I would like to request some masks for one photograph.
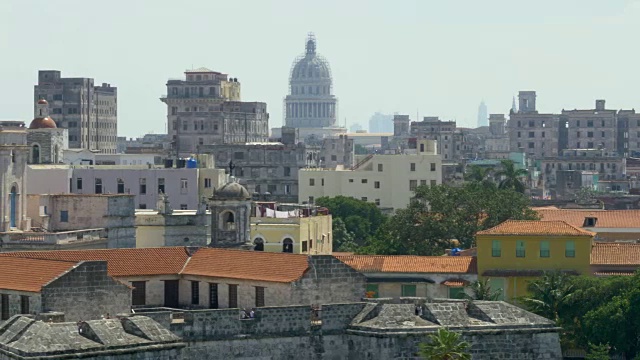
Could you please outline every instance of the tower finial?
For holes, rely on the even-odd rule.
[[[316,51],[316,41],[315,36],[313,32],[309,32],[306,44],[306,54],[309,55],[314,55]]]

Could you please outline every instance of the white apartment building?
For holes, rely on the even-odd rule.
[[[401,154],[384,155],[374,154],[367,156],[350,169],[339,168],[333,169],[307,168],[299,170],[299,200],[312,202],[320,197],[348,196],[366,201],[373,202],[381,208],[401,209],[407,206],[414,195],[413,191],[420,185],[436,185],[442,183],[442,156],[437,154],[435,140],[420,140],[417,144],[417,149],[407,151]]]
[[[226,175],[224,169],[202,168],[167,168],[144,165],[129,166],[107,165],[29,165],[27,172],[27,181],[30,194],[53,193],[94,194],[130,194],[135,195],[135,206],[139,209],[153,209],[156,205],[160,193],[166,194],[173,210],[196,210],[203,197],[211,197],[214,189],[219,187],[226,182]]]

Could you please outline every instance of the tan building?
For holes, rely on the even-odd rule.
[[[414,151],[409,150],[402,154],[388,155],[373,154],[366,157],[350,169],[338,168],[330,170],[313,168],[301,169],[299,173],[299,200],[311,202],[320,197],[349,196],[366,201],[373,202],[379,207],[396,209],[405,208],[409,203],[414,194],[414,190],[421,185],[436,185],[442,183],[442,156],[436,153],[435,142],[431,140],[419,140]]]
[[[388,298],[411,297],[436,298],[463,298],[468,289],[467,285],[477,280],[477,271],[476,258],[471,256],[389,256],[367,255],[335,255],[338,259],[358,271],[364,274],[367,280],[367,298]]]

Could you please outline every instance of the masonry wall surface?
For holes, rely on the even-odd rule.
[[[66,321],[72,321],[98,319],[107,314],[113,315],[123,313],[129,313],[131,308],[131,288],[124,284],[115,280],[107,275],[107,261],[87,261],[81,263],[65,274],[59,277],[43,287],[41,292],[42,306],[43,311],[51,311],[64,312]]]
[[[358,301],[364,297],[366,280],[365,276],[340,261],[331,255],[315,255],[309,257],[310,268],[300,280],[293,283],[292,298],[292,304],[313,304],[330,303],[351,302]]]

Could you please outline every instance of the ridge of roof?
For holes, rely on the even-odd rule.
[[[429,256],[407,255],[337,255],[336,258],[356,270],[362,272],[412,273],[448,273],[471,274],[477,273],[477,267],[476,258],[471,256]]]
[[[476,235],[535,235],[558,236],[595,236],[596,233],[579,228],[562,220],[508,220],[491,228],[477,232]]]
[[[79,265],[79,262],[13,257],[8,257],[0,260],[0,289],[31,292],[40,292],[42,287]]]

